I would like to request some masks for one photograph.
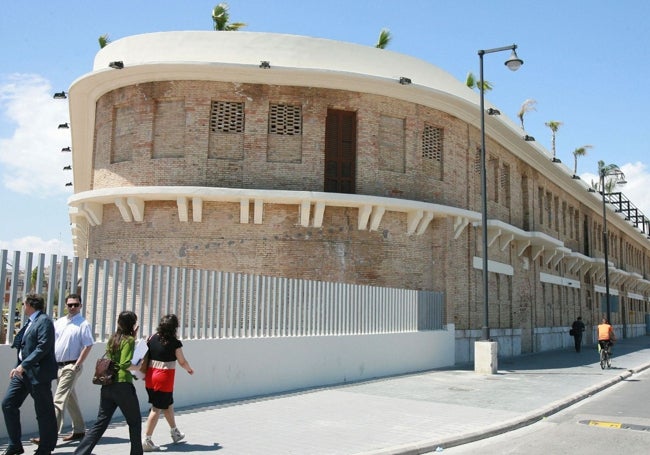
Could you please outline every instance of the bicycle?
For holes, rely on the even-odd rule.
[[[612,355],[611,348],[612,344],[611,341],[599,341],[600,363],[601,369],[611,368],[611,359]]]

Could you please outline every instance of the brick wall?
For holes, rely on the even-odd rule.
[[[325,124],[328,109],[355,111],[357,119],[356,193],[424,201],[481,211],[480,164],[480,133],[477,128],[436,109],[379,95],[305,87],[277,86],[200,81],[173,81],[140,84],[111,91],[97,101],[92,189],[121,186],[168,185],[323,191]],[[479,328],[483,322],[481,271],[473,268],[473,257],[481,255],[481,229],[469,226],[454,240],[451,219],[434,219],[422,236],[406,235],[406,214],[386,213],[377,232],[357,230],[357,210],[327,207],[321,229],[300,227],[296,207],[266,204],[263,225],[239,223],[239,204],[204,203],[202,223],[179,223],[176,205],[170,202],[147,202],[143,223],[125,223],[114,205],[105,205],[102,225],[90,229],[89,256],[103,258],[300,278],[443,291],[447,293],[447,315],[458,329]],[[529,164],[515,158],[508,150],[488,138],[489,185],[489,218],[498,219],[522,229],[542,232],[564,241],[572,250],[598,257],[597,214],[590,213],[570,194],[553,184]],[[520,257],[513,245],[503,250],[496,245],[488,251],[490,260],[513,266],[513,276],[489,274],[490,327],[521,328],[568,325],[578,313],[588,322],[598,315],[597,300],[591,294],[589,277],[567,275],[562,263],[549,263],[543,255],[533,261],[528,253]],[[244,103],[244,130],[236,134],[211,130],[211,109],[213,101]],[[269,108],[276,103],[301,108],[301,135],[269,135]],[[444,139],[442,159],[434,165],[422,159],[422,132],[426,125],[441,129]],[[539,282],[541,272],[583,280],[582,290],[575,291]],[[612,261],[639,251],[622,245],[610,251]],[[648,265],[648,259],[637,259],[633,265],[640,274]],[[611,228],[613,237],[624,237]],[[583,219],[590,228],[583,230]]]

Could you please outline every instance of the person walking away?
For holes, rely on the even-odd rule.
[[[185,436],[176,426],[173,405],[173,395],[176,360],[191,376],[194,372],[183,354],[182,343],[177,339],[178,317],[172,314],[161,318],[157,331],[148,341],[148,366],[145,378],[145,384],[151,405],[151,409],[146,423],[145,436],[143,443],[143,451],[148,452],[161,449],[152,442],[153,433],[162,411],[169,426],[173,443],[181,441]]]
[[[606,317],[603,317],[601,322],[598,326],[598,342],[601,349],[608,349],[611,355],[611,348],[616,340],[616,336],[613,327],[609,323]]]
[[[138,399],[133,382],[133,375],[130,370],[132,366],[131,362],[135,347],[135,336],[138,329],[137,322],[137,316],[131,311],[122,311],[118,317],[116,332],[109,338],[106,348],[106,355],[115,362],[117,373],[115,383],[101,386],[99,410],[95,423],[87,432],[74,452],[75,455],[90,455],[106,430],[116,409],[119,407],[128,425],[130,441],[130,455],[141,455],[143,452],[141,440],[141,417]]]
[[[22,433],[20,417],[20,408],[28,395],[32,395],[41,443],[35,453],[38,455],[51,454],[57,443],[57,426],[51,386],[52,381],[57,377],[57,367],[54,348],[55,344],[55,335],[53,322],[44,312],[45,304],[42,296],[35,294],[27,294],[24,303],[24,312],[28,319],[15,338],[11,348],[17,348],[17,366],[10,371],[10,381],[2,406],[9,443],[2,455],[12,455],[24,453],[21,439]]]
[[[54,322],[55,336],[55,355],[58,367],[57,389],[54,398],[54,402],[58,431],[62,432],[64,411],[68,410],[72,423],[72,433],[63,437],[62,441],[67,442],[82,439],[85,433],[85,423],[79,406],[75,389],[75,384],[82,371],[82,366],[90,351],[94,342],[92,331],[90,325],[81,314],[81,297],[76,294],[70,294],[66,299],[67,315],[59,318]],[[36,444],[40,444],[40,438],[32,438],[31,441]]]
[[[574,339],[575,348],[576,352],[581,352],[581,345],[583,334],[585,330],[585,326],[582,320],[581,316],[578,316],[576,320],[573,322],[572,327]]]

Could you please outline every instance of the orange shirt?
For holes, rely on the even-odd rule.
[[[610,334],[612,330],[612,326],[608,324],[604,323],[598,325],[598,339],[599,341],[604,340],[610,340],[611,335]]]

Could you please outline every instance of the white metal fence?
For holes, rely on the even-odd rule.
[[[117,316],[123,310],[133,310],[138,316],[143,336],[153,332],[161,315],[175,313],[181,322],[178,335],[184,339],[313,336],[391,333],[443,329],[445,322],[444,293],[274,277],[111,261],[49,256],[49,262],[44,254],[1,251],[0,282],[5,283],[2,332],[4,342],[12,343],[14,331],[6,328],[20,326],[22,316],[21,303],[25,294],[32,291],[46,296],[47,313],[56,317],[65,311],[63,297],[74,291],[82,296],[84,315],[93,327],[98,341],[105,341],[115,328]]]

